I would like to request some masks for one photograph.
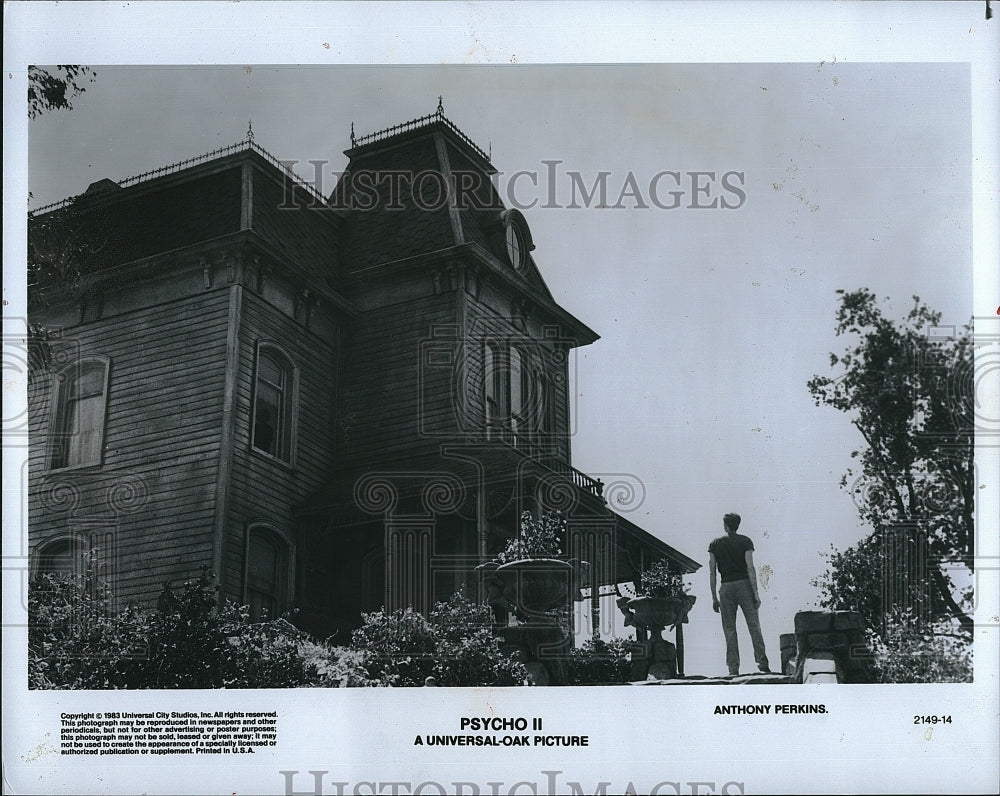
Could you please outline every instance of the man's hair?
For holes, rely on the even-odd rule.
[[[740,515],[735,513],[726,513],[723,518],[725,527],[734,531],[736,531],[740,525],[741,519]]]

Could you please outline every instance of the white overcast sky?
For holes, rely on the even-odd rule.
[[[770,567],[764,590],[764,628],[777,660],[776,638],[816,596],[810,581],[825,568],[820,552],[854,543],[864,534],[850,497],[837,484],[860,441],[846,416],[813,405],[805,384],[814,373],[828,373],[828,353],[844,347],[833,335],[836,290],[867,287],[890,299],[889,313],[905,315],[914,293],[942,312],[944,324],[962,324],[972,317],[970,70],[966,64],[806,64],[343,67],[95,67],[95,80],[69,111],[49,113],[30,124],[30,180],[34,207],[81,191],[99,178],[121,179],[242,139],[252,118],[256,141],[281,159],[299,160],[304,177],[315,176],[310,160],[324,160],[324,192],[329,192],[345,160],[352,120],[358,135],[432,112],[443,95],[446,115],[492,156],[501,172],[538,171],[538,190],[519,178],[518,201],[540,200],[524,212],[535,238],[535,259],[557,300],[603,336],[576,354],[574,465],[609,482],[641,483],[642,505],[619,505],[626,515],[706,566],[694,583],[701,600],[691,632],[691,671],[718,671],[722,662],[707,584],[707,542],[720,531],[723,512],[738,511],[757,546],[757,565]],[[690,185],[679,209],[658,209],[649,198],[650,179],[663,170],[717,172],[713,195],[736,200],[718,188],[723,172],[743,172],[746,201],[740,209],[690,209]],[[648,209],[627,198],[622,209],[544,208],[550,185],[547,161],[555,160],[557,204],[569,204],[570,170],[589,184],[607,170],[610,205],[633,173]],[[659,184],[662,204],[675,187],[669,177]]]

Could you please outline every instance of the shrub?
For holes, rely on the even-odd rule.
[[[599,638],[590,638],[579,647],[572,650],[568,665],[568,680],[571,685],[624,684],[630,680],[631,664],[629,654],[630,640],[625,638],[613,638],[608,643]]]
[[[109,689],[134,687],[135,671],[149,656],[148,640],[152,617],[131,607],[115,611],[111,593],[105,585],[83,577],[69,577],[46,573],[33,578],[28,595],[28,688],[63,689]]]
[[[188,688],[273,688],[306,685],[320,680],[317,670],[300,653],[301,633],[284,620],[258,624],[250,623],[248,610],[229,603],[217,610],[216,587],[206,578],[185,583],[176,593],[166,584],[154,613],[128,606],[116,610],[109,588],[89,577],[46,575],[35,578],[29,591],[29,686],[35,688],[103,689]]]
[[[426,678],[432,674],[436,641],[434,631],[425,617],[409,608],[388,612],[382,609],[376,612],[362,614],[362,626],[353,632],[351,644],[353,649],[365,651],[365,665],[369,679],[381,685],[406,686],[423,685]]]
[[[217,590],[207,578],[185,583],[176,591],[166,584],[154,612],[127,606],[117,610],[108,587],[89,577],[68,577],[45,574],[33,580],[29,594],[29,684],[30,688],[110,689],[339,687],[383,685],[422,686],[430,676],[441,686],[523,685],[527,674],[522,664],[503,652],[492,630],[490,610],[458,594],[436,605],[429,619],[410,609],[389,613],[382,611],[363,615],[364,624],[354,633],[350,649],[316,641],[281,618],[267,623],[251,623],[248,608],[227,603],[218,609]]]
[[[369,678],[366,663],[366,653],[362,650],[357,650],[346,647],[330,645],[324,642],[318,642],[311,639],[304,639],[299,642],[299,651],[303,658],[316,672],[317,677],[316,684],[322,687],[336,688],[373,686],[379,684]]]
[[[429,622],[437,634],[436,661],[433,674],[439,686],[514,686],[524,684],[527,673],[523,664],[501,650],[500,641],[493,633],[493,618],[490,608],[467,599],[461,591],[452,595],[448,601],[437,603],[431,613]]]
[[[188,582],[176,593],[166,584],[159,600],[150,638],[151,683],[140,687],[171,688],[278,688],[305,685],[316,679],[316,672],[310,670],[298,651],[298,631],[289,623],[281,619],[265,623],[251,623],[248,608],[227,602],[217,611],[217,589],[206,577],[198,581]]]
[[[523,666],[500,649],[500,641],[492,634],[492,617],[489,609],[470,600],[458,591],[447,601],[437,603],[428,619],[409,608],[388,613],[383,610],[363,615],[363,625],[352,635],[352,649],[364,653],[364,664],[368,679],[381,685],[402,686],[422,686],[428,677],[433,677],[439,686],[503,686],[523,684],[527,674]]]

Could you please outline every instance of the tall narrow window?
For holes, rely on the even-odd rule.
[[[295,370],[286,356],[276,348],[270,345],[263,344],[258,347],[252,437],[252,445],[256,449],[287,462],[292,461],[294,427],[293,420],[295,396]]]
[[[108,371],[108,360],[101,358],[91,358],[72,365],[57,374],[54,427],[52,437],[51,468],[58,468],[95,465],[101,464],[103,448]]]
[[[536,413],[538,429],[546,438],[554,432],[553,412],[553,401],[548,377],[543,373],[538,373],[536,392]]]
[[[263,528],[250,528],[249,533],[246,567],[246,590],[245,599],[250,609],[250,613],[252,621],[264,621],[278,617],[284,609],[284,600],[286,588],[288,560],[288,549],[286,544],[275,534]]]
[[[530,395],[530,391],[525,390],[525,379],[528,374],[523,355],[516,347],[512,346],[509,351],[510,363],[509,381],[510,385],[510,400],[511,428],[515,435],[519,432],[524,433],[527,429],[526,401]]]
[[[503,372],[497,350],[492,343],[487,342],[484,346],[484,376],[484,405],[487,434],[492,437],[497,431],[501,418],[501,398],[503,390]]]

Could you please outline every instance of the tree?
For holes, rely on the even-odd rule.
[[[87,90],[82,81],[88,77],[92,83],[95,75],[89,68],[76,65],[59,65],[50,70],[35,66],[28,66],[28,106],[29,118],[33,119],[48,111],[62,109],[72,109],[71,100]]]
[[[925,624],[940,616],[951,617],[971,637],[973,621],[969,613],[972,589],[960,590],[951,576],[956,567],[972,572],[974,565],[974,531],[973,408],[969,386],[973,371],[973,344],[970,324],[953,334],[931,334],[942,318],[914,296],[912,309],[900,323],[885,317],[873,292],[863,288],[852,292],[839,291],[836,334],[853,336],[855,341],[842,355],[830,354],[830,365],[839,372],[834,376],[816,376],[807,383],[817,406],[827,405],[849,415],[864,444],[851,455],[858,460],[860,473],[850,468],[840,484],[852,493],[860,515],[875,531],[848,551],[832,553],[827,572],[814,582],[824,590],[824,607],[863,610],[870,623],[881,624],[897,609],[908,609]]]
[[[78,245],[80,230],[79,223],[68,223],[69,229],[57,230],[60,223],[66,225],[66,213],[51,215],[43,221],[36,221],[29,213],[28,278],[28,314],[45,305],[44,286],[61,283],[73,290],[79,290],[81,261],[86,258],[87,249],[93,246],[93,234],[90,240]],[[59,65],[50,70],[35,66],[28,67],[28,118],[33,119],[51,110],[72,109],[71,100],[87,90],[83,82],[87,77],[93,83],[95,73],[87,67],[76,65]],[[52,330],[41,324],[28,322],[28,337],[29,374],[44,372],[50,364]]]

